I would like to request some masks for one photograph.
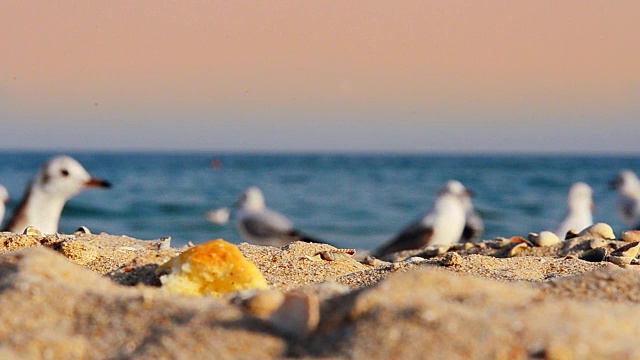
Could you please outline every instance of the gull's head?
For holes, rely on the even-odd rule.
[[[41,168],[36,178],[33,183],[33,187],[53,197],[58,197],[68,199],[76,195],[86,188],[96,187],[103,188],[107,188],[111,186],[109,182],[91,176],[78,161],[68,156],[57,156],[46,162]]]
[[[440,189],[438,193],[438,197],[447,196],[454,196],[460,198],[461,200],[465,199],[469,199],[473,194],[470,190],[465,187],[462,183],[456,180],[450,180]]]
[[[583,182],[577,182],[572,185],[569,191],[568,198],[568,205],[571,210],[577,210],[584,209],[593,210],[594,204],[593,205],[592,194],[593,192],[591,187],[587,184]]]
[[[245,190],[240,198],[237,203],[237,207],[240,209],[251,210],[259,210],[265,207],[265,202],[264,197],[260,189],[255,186],[251,186]]]
[[[0,185],[0,203],[5,204],[6,204],[10,201],[10,197],[8,192],[6,188],[2,185]],[[1,218],[0,220],[1,222]]]
[[[640,188],[640,181],[637,176],[633,171],[628,169],[623,169],[625,170],[620,171],[618,175],[610,184],[612,189],[617,189],[621,191],[626,191],[635,189]]]

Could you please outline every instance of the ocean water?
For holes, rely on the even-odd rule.
[[[106,190],[88,190],[70,200],[63,211],[59,232],[71,233],[81,225],[87,226],[95,233],[104,232],[144,239],[172,236],[174,247],[190,242],[199,243],[219,237],[235,243],[243,242],[235,227],[234,213],[226,226],[215,225],[204,219],[207,210],[232,205],[247,186],[256,185],[262,189],[268,206],[288,216],[298,229],[342,247],[372,249],[389,239],[407,224],[431,208],[436,191],[449,179],[456,179],[475,191],[474,205],[484,220],[486,231],[483,238],[490,239],[500,236],[525,236],[529,232],[555,228],[565,215],[567,191],[573,182],[585,181],[593,187],[596,206],[594,220],[610,223],[618,234],[625,228],[615,213],[616,194],[608,185],[622,168],[640,171],[640,157],[628,156],[444,155],[272,154],[179,153],[67,153],[81,162],[90,173],[113,182],[113,188]],[[1,152],[0,157],[0,183],[7,187],[13,199],[5,219],[18,202],[28,182],[46,159],[59,153]],[[212,160],[222,166],[212,168]]]

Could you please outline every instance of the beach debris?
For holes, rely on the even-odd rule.
[[[74,233],[78,233],[90,235],[92,234],[90,230],[86,226],[82,226],[78,228]]]
[[[640,241],[640,230],[627,230],[629,231],[624,231],[622,234],[622,240],[626,242],[633,242]]]
[[[222,207],[224,208],[220,208],[208,211],[205,216],[208,221],[217,225],[224,225],[228,223],[230,216],[230,209],[226,207]]]
[[[164,291],[185,295],[205,295],[222,296],[237,291],[252,289],[265,289],[269,286],[257,267],[243,256],[236,246],[221,239],[218,239],[192,247],[159,267],[157,271]]]
[[[519,243],[510,249],[509,254],[510,257],[518,256],[518,255],[522,254],[525,250],[529,248],[529,246],[527,242],[521,242],[523,243]]]
[[[27,226],[23,232],[23,235],[38,236],[44,236],[44,234],[34,226]]]
[[[440,263],[442,266],[449,267],[459,265],[462,263],[462,258],[458,253],[452,252],[448,252],[450,253],[445,254],[441,260],[440,259]]]
[[[607,257],[607,249],[603,247],[597,247],[597,248],[587,251],[580,255],[579,259],[590,262],[600,262],[604,261]]]
[[[158,250],[167,250],[171,248],[171,240],[172,240],[171,236],[166,236],[158,239],[157,240],[158,242],[157,247],[158,245]]]
[[[320,300],[316,294],[296,291],[295,292],[287,293],[278,309],[269,316],[268,321],[272,326],[286,335],[296,338],[301,339],[306,337],[317,328],[320,320]]]
[[[539,234],[535,233],[529,233],[528,240],[534,244],[540,247],[546,247],[554,245],[560,243],[561,241],[555,233],[548,231],[543,231]]]
[[[590,236],[613,240],[615,237],[613,230],[611,226],[605,223],[597,223],[588,227],[580,232],[577,236]]]
[[[636,241],[637,242],[630,243],[618,249],[613,252],[607,257],[607,261],[611,262],[618,265],[625,265],[630,264],[635,259],[638,254],[640,250],[640,242]]]
[[[574,238],[578,236],[579,232],[578,230],[574,229],[570,229],[565,235],[565,240],[573,239]]]

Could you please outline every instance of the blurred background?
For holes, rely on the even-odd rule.
[[[60,225],[64,233],[86,224],[93,230],[144,238],[171,235],[180,242],[198,242],[217,237],[240,241],[232,224],[222,227],[206,222],[203,213],[212,208],[230,205],[247,185],[261,186],[268,205],[290,217],[302,230],[345,246],[371,248],[431,207],[435,191],[448,179],[455,178],[477,191],[476,205],[485,219],[486,237],[514,235],[556,226],[564,215],[566,193],[572,181],[587,181],[594,189],[597,220],[609,222],[617,231],[623,228],[613,211],[615,196],[606,186],[623,166],[638,171],[640,116],[640,24],[637,20],[640,3],[633,1],[502,2],[498,1],[297,2],[149,1],[102,3],[64,0],[44,3],[7,1],[0,3],[0,180],[10,190],[14,206],[41,163],[56,153],[72,154],[93,174],[113,181],[113,190],[85,192],[68,203]],[[218,158],[224,166],[216,170],[209,165]]]

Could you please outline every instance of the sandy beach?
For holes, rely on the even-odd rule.
[[[93,359],[98,358],[355,358],[528,359],[619,359],[640,358],[640,350],[635,342],[640,332],[640,323],[634,320],[640,315],[640,265],[617,265],[609,261],[582,261],[588,251],[601,247],[608,256],[628,243],[587,235],[546,247],[533,246],[522,239],[498,239],[479,244],[461,244],[449,249],[429,249],[396,255],[395,263],[367,258],[326,245],[297,242],[283,248],[257,246],[245,243],[237,246],[244,256],[256,265],[268,283],[269,289],[219,297],[189,297],[166,293],[161,287],[156,268],[188,248],[175,249],[160,240],[149,241],[104,234],[95,235],[78,232],[70,235],[28,235],[0,233],[0,290],[1,318],[0,353],[3,358]]]

